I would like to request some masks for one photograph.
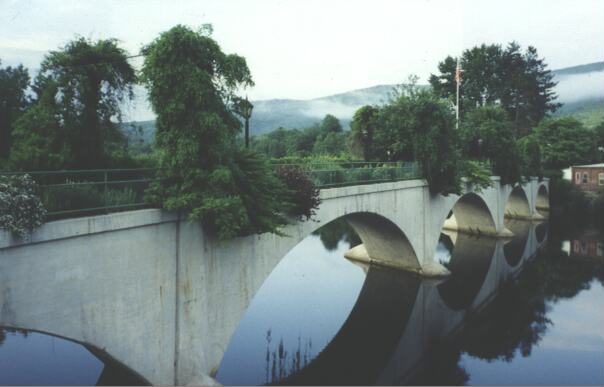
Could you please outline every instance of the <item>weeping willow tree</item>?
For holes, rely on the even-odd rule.
[[[142,49],[145,58],[140,78],[148,89],[150,102],[156,115],[156,144],[159,154],[158,181],[149,189],[150,199],[164,208],[186,212],[190,220],[200,220],[208,231],[222,239],[253,233],[276,232],[287,221],[282,214],[289,208],[286,190],[266,160],[258,154],[238,148],[236,139],[241,130],[241,123],[237,118],[234,104],[238,99],[237,91],[253,85],[251,74],[244,58],[235,54],[225,54],[211,35],[211,27],[205,26],[196,31],[178,24]]]

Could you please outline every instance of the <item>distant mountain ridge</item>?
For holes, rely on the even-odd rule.
[[[250,123],[251,135],[256,135],[269,132],[280,127],[289,128],[305,128],[319,122],[327,114],[332,114],[340,120],[344,128],[348,128],[354,112],[360,107],[366,105],[381,105],[387,102],[397,85],[384,84],[345,92],[323,97],[305,100],[293,99],[273,99],[252,101],[254,106]],[[592,63],[553,70],[554,80],[558,82],[556,89],[559,99],[564,105],[555,115],[575,115],[590,126],[602,118],[604,111],[604,62]],[[153,121],[133,122],[137,126],[143,126],[144,143],[153,136],[154,128]],[[121,127],[126,127],[132,123],[124,123]]]
[[[252,101],[254,105],[253,113],[250,122],[251,134],[259,134],[269,132],[279,127],[292,128],[299,128],[308,127],[318,122],[327,114],[331,114],[340,119],[343,127],[347,128],[355,111],[360,107],[366,105],[380,105],[387,102],[396,85],[379,85],[375,86],[308,100],[284,99],[276,99]]]
[[[596,62],[588,64],[580,65],[564,68],[551,71],[555,76],[559,76],[577,74],[582,74],[592,72],[599,72],[604,71],[604,62]]]

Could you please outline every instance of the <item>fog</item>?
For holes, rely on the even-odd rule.
[[[581,74],[577,74],[561,75],[554,78],[558,83],[555,89],[559,98],[559,102],[566,103],[572,103],[577,101],[604,97],[604,71],[598,71]]]

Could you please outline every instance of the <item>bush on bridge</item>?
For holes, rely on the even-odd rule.
[[[276,172],[278,177],[285,185],[287,189],[286,196],[287,202],[291,203],[288,213],[300,220],[309,219],[313,216],[320,203],[319,194],[319,190],[313,182],[299,166],[293,165],[282,165],[277,167]]]
[[[24,236],[43,223],[46,211],[41,202],[35,193],[36,185],[29,175],[24,175],[6,176],[0,175],[0,228],[20,236]]]
[[[179,24],[163,34],[143,49],[144,63],[141,73],[141,79],[148,89],[150,102],[157,116],[156,146],[158,150],[158,180],[150,186],[148,199],[166,209],[184,211],[190,220],[200,220],[207,231],[221,239],[254,233],[277,232],[286,222],[285,214],[291,205],[287,200],[287,191],[266,158],[255,152],[240,149],[237,138],[241,131],[241,121],[235,116],[233,103],[240,89],[253,85],[251,74],[244,58],[234,54],[226,55],[215,40],[211,38],[211,26],[205,26],[197,32]]]

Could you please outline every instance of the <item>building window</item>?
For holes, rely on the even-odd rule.
[[[575,181],[577,184],[580,183],[581,179],[581,175],[580,172],[576,172],[575,175]]]
[[[582,183],[585,184],[589,183],[588,182],[588,173],[586,172],[584,172],[583,175]]]
[[[598,176],[598,184],[600,185],[604,185],[604,173],[599,173]]]

